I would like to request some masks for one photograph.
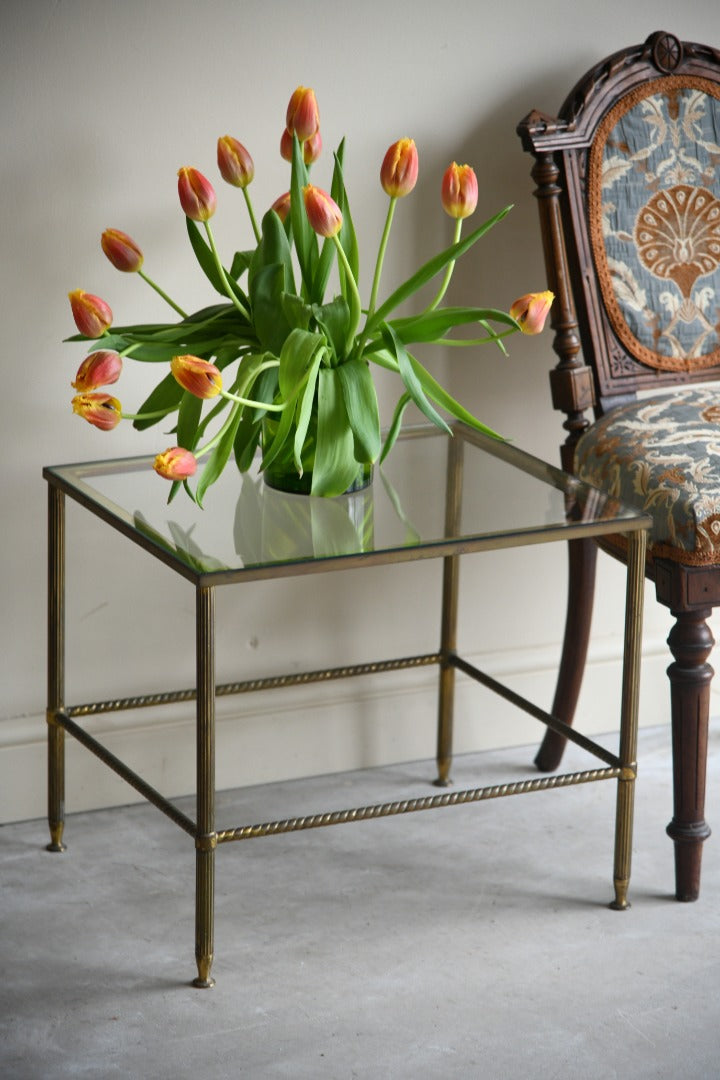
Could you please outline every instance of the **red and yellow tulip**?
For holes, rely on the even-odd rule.
[[[182,167],[178,172],[178,192],[181,206],[187,217],[194,221],[205,222],[214,214],[216,207],[216,193],[210,181],[196,169],[191,167]]]
[[[308,219],[312,228],[318,235],[328,238],[338,234],[342,226],[342,214],[337,204],[327,192],[313,185],[307,185],[302,189]]]
[[[386,194],[393,198],[399,198],[408,195],[413,189],[417,181],[419,164],[417,148],[413,139],[403,138],[394,143],[388,148],[382,163],[380,173],[381,184]]]
[[[172,358],[170,364],[171,372],[178,383],[186,390],[198,398],[205,399],[213,398],[219,394],[222,388],[222,378],[219,370],[216,365],[192,355],[179,355]]]
[[[515,301],[509,310],[509,314],[515,319],[523,333],[529,335],[538,334],[543,330],[547,316],[555,296],[550,290],[526,294]]]
[[[84,393],[94,390],[99,387],[113,384],[118,380],[122,370],[122,359],[117,352],[110,350],[99,350],[87,356],[78,369],[75,380],[70,385],[80,393]]]
[[[164,478],[173,481],[185,480],[193,476],[197,468],[197,461],[194,455],[188,450],[177,446],[168,449],[155,457],[153,466],[155,471]]]
[[[475,211],[478,200],[478,182],[474,170],[468,165],[459,165],[453,162],[444,173],[441,188],[441,199],[443,207],[448,215],[455,219],[463,219],[469,216]]]
[[[74,319],[79,332],[89,338],[100,338],[112,323],[113,315],[111,308],[105,301],[98,297],[78,289],[68,294]]]
[[[80,416],[93,426],[105,431],[114,429],[121,420],[121,405],[118,399],[102,392],[91,392],[77,395],[72,401],[72,408],[74,413]]]
[[[115,268],[123,272],[136,272],[141,269],[144,259],[143,252],[133,239],[119,229],[106,229],[101,236],[101,246],[104,253]]]

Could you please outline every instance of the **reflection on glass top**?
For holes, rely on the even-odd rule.
[[[181,491],[167,504],[167,487],[153,471],[151,457],[54,467],[45,471],[105,517],[174,564],[202,574],[269,571],[337,557],[389,556],[413,557],[409,550],[498,538],[497,547],[509,536],[517,541],[552,538],[578,523],[613,523],[621,529],[637,528],[642,516],[609,497],[513,447],[471,433],[472,443],[459,432],[452,439],[432,428],[412,431],[398,441],[383,467],[376,467],[373,483],[365,490],[333,499],[287,494],[268,488],[255,467],[243,475],[230,466],[206,494],[202,510]],[[450,448],[461,443],[462,455],[459,509],[447,519],[448,464]]]

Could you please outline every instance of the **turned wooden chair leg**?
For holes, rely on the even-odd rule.
[[[676,897],[678,901],[695,901],[699,894],[703,842],[710,834],[710,829],[704,819],[704,813],[710,689],[714,669],[706,662],[714,644],[714,639],[706,620],[710,614],[710,608],[687,612],[672,612],[677,620],[667,640],[675,660],[667,670],[671,685],[674,791],[674,816],[666,831],[675,843]]]
[[[588,646],[593,605],[597,555],[597,544],[592,540],[573,540],[568,543],[568,602],[563,647],[552,710],[553,715],[568,724],[572,724],[582,682]],[[561,761],[567,741],[564,736],[548,729],[535,758],[535,764],[540,771],[550,772],[556,769]]]

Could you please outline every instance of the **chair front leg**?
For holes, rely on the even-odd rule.
[[[715,642],[706,621],[711,612],[709,608],[694,611],[672,612],[677,620],[667,640],[675,660],[668,669],[671,691],[674,792],[674,816],[666,831],[675,843],[676,895],[678,901],[695,901],[699,895],[703,841],[711,834],[704,816],[710,689],[714,669],[706,662]]]
[[[552,710],[552,715],[568,724],[572,724],[581,687],[587,653],[592,616],[597,558],[597,546],[594,540],[573,540],[568,543],[568,602],[563,647]],[[540,771],[553,772],[560,764],[567,740],[563,735],[548,729],[535,758],[535,764]]]

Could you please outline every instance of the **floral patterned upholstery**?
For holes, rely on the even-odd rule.
[[[599,123],[588,163],[588,203],[591,246],[602,297],[612,328],[626,353],[645,366],[664,372],[701,372],[720,363],[720,92],[716,84],[704,78],[669,76],[646,82],[621,98]],[[683,389],[612,408],[589,429],[576,446],[575,470],[582,478],[653,515],[649,557],[666,557],[685,564],[720,564],[720,382],[717,388]]]
[[[617,407],[599,419],[579,440],[575,455],[575,471],[583,479],[633,505],[649,511],[655,521],[649,535],[652,556],[670,558],[685,564],[720,564],[720,388],[686,389]]]
[[[720,92],[717,85],[705,79],[672,76],[650,82],[625,95],[600,123],[590,156],[588,194],[593,255],[605,306],[617,337],[631,356],[654,369],[681,371],[707,367],[720,363]]]

